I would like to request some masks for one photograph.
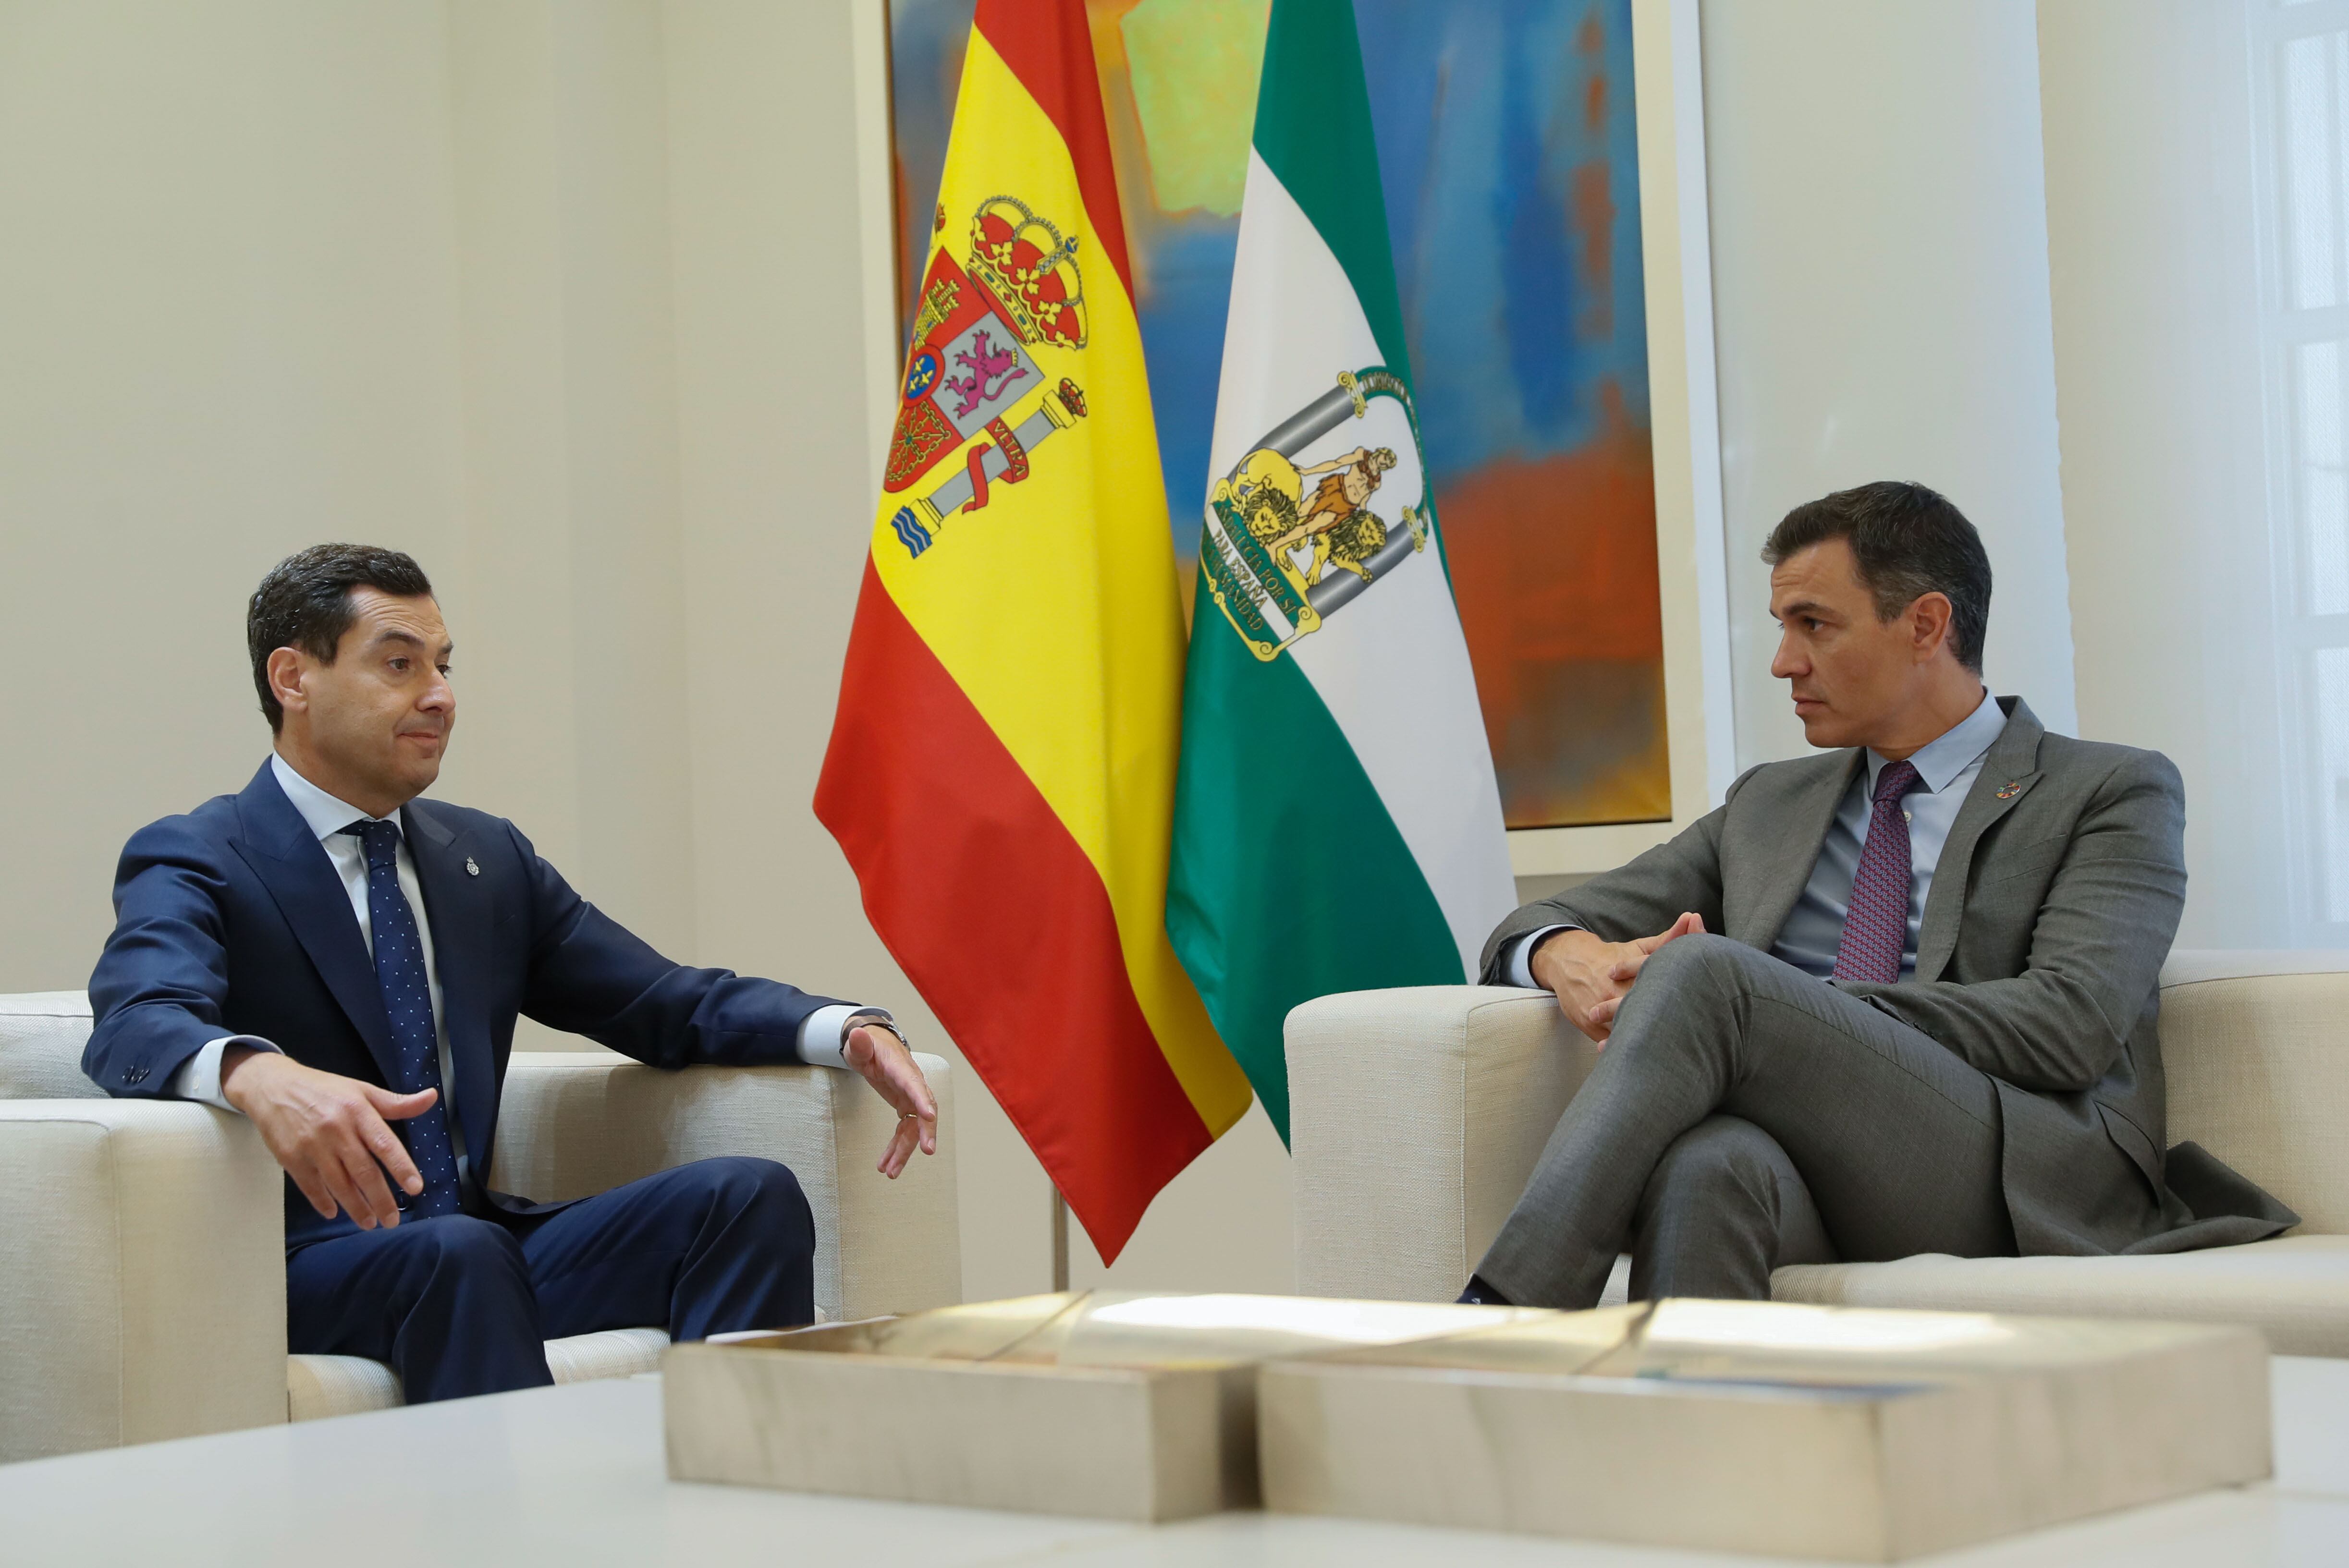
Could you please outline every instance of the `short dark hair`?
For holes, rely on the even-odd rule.
[[[1872,593],[1879,621],[1889,621],[1927,593],[1941,592],[1952,604],[1951,641],[1959,663],[1980,675],[1993,580],[1990,562],[1976,529],[1948,499],[1920,483],[1879,481],[1830,494],[1794,508],[1770,533],[1761,554],[1773,569],[1804,549],[1837,537],[1849,542],[1859,582]]]
[[[270,686],[266,665],[272,653],[281,647],[295,647],[326,664],[333,664],[341,638],[357,616],[349,598],[354,588],[370,587],[398,597],[430,596],[433,589],[418,562],[402,552],[365,545],[333,543],[312,546],[279,562],[264,578],[249,602],[246,634],[254,683],[262,710],[275,734],[282,728],[284,711]]]

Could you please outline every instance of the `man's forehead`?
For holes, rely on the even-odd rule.
[[[1847,543],[1837,538],[1805,547],[1785,558],[1771,570],[1773,596],[1797,592],[1810,597],[1858,588]]]
[[[429,642],[446,641],[447,633],[436,602],[429,596],[401,597],[375,589],[363,587],[354,591],[353,608],[357,613],[357,624],[370,636],[404,634]]]

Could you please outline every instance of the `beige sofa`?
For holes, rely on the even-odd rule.
[[[92,1019],[82,992],[0,995],[0,1461],[378,1408],[399,1403],[399,1385],[388,1367],[357,1358],[286,1354],[281,1172],[244,1119],[193,1102],[108,1099],[78,1069]],[[940,1151],[891,1183],[874,1168],[895,1121],[894,1112],[854,1076],[812,1068],[654,1069],[605,1053],[516,1053],[509,1068],[493,1184],[549,1200],[586,1194],[673,1165],[719,1154],[765,1155],[791,1165],[812,1207],[819,1238],[814,1295],[820,1318],[833,1320],[949,1304],[960,1299],[960,1268],[947,1063],[919,1056],[940,1102]],[[650,1370],[667,1340],[659,1330],[637,1328],[548,1342],[548,1360],[559,1382]]]
[[[2349,1357],[2349,953],[2178,952],[2164,971],[2162,1026],[2172,1140],[2196,1140],[2293,1207],[2303,1222],[2282,1237],[2252,1244],[2166,1256],[1961,1260],[1948,1256],[1780,1269],[1773,1281],[1778,1299],[1871,1305],[2146,1316],[2254,1324],[2279,1353]],[[1330,995],[1296,1008],[1288,1021],[1299,1288],[1315,1295],[1438,1300],[1454,1296],[1510,1210],[1557,1117],[1596,1060],[1595,1047],[1564,1023],[1547,994],[1495,987],[1430,987]]]

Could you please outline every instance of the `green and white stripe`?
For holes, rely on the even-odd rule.
[[[1411,382],[1350,0],[1275,0],[1261,80],[1223,362],[1208,486],[1242,502],[1266,464],[1309,502],[1318,480],[1295,473],[1359,449],[1387,449],[1396,459],[1365,505],[1387,531],[1367,587],[1332,562],[1311,586],[1277,574],[1234,511],[1210,504],[1189,655],[1168,909],[1168,932],[1218,1027],[1286,1140],[1289,1121],[1281,1026],[1291,1006],[1338,991],[1469,980],[1486,934],[1516,904],[1494,771],[1408,401]],[[1289,562],[1300,574],[1313,564],[1301,550]]]

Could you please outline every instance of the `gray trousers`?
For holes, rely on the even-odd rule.
[[[1519,1305],[1582,1308],[1597,1304],[1614,1257],[1630,1243],[1634,1299],[1674,1295],[1767,1300],[1772,1268],[1794,1263],[1888,1260],[1931,1251],[1966,1256],[2012,1255],[2016,1250],[2001,1184],[2002,1123],[1994,1081],[1925,1035],[1759,951],[1714,934],[1677,938],[1651,956],[1625,1000],[1598,1065],[1560,1119],[1521,1198],[1475,1273]]]

